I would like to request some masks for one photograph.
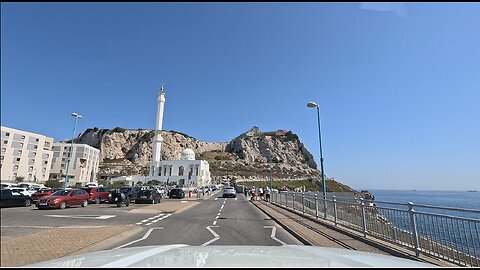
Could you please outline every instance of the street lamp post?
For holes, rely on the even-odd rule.
[[[327,215],[326,192],[326,187],[324,174],[323,161],[322,147],[321,138],[320,118],[320,113],[319,106],[314,102],[309,102],[306,107],[312,108],[316,107],[317,109],[317,118],[319,134],[320,155],[321,170],[322,186],[323,199],[324,209],[324,219],[327,219]]]
[[[73,145],[75,134],[77,122],[78,118],[82,118],[82,116],[76,113],[72,113],[71,116],[73,116],[75,118],[75,122],[73,132],[71,144],[71,146],[69,150],[67,164],[66,171],[66,175],[65,179],[64,186],[66,189],[68,186],[68,173],[70,161],[70,157],[73,149]]]
[[[269,192],[270,194],[269,199],[269,203],[273,195],[272,192],[273,194],[272,185],[272,156],[271,151],[268,147],[267,149],[269,152],[269,160],[270,174],[270,178],[269,185],[270,190]]]

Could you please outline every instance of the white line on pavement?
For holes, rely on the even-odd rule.
[[[117,249],[122,248],[126,246],[128,246],[134,243],[147,239],[153,230],[158,229],[163,229],[163,227],[157,227],[153,228],[150,228],[145,235],[141,238],[128,243],[118,247],[112,249]]]
[[[213,223],[213,225],[216,225],[217,221],[215,220]]]
[[[264,228],[272,228],[271,236],[270,237],[274,240],[278,242],[283,245],[285,245],[287,244],[275,237],[276,231],[276,227],[274,226],[264,226]]]
[[[215,238],[208,241],[201,245],[204,246],[209,245],[211,243],[219,239],[220,239],[219,235],[210,228],[213,227],[220,227],[218,226],[207,226],[206,228],[213,234]]]

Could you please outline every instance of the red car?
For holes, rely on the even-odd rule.
[[[43,188],[39,190],[31,195],[31,196],[33,203],[35,203],[42,197],[51,195],[54,192],[61,189],[57,188],[53,189],[51,188]]]
[[[88,205],[89,195],[87,192],[81,189],[62,189],[55,192],[48,196],[40,198],[35,205],[40,209],[49,208],[55,208],[64,209],[67,207],[76,205],[80,205],[85,208]]]
[[[99,204],[103,201],[104,202],[108,202],[110,191],[108,188],[104,187],[89,187],[85,188],[82,188],[82,190],[84,190],[89,194],[89,198],[88,200],[97,203],[95,204]]]

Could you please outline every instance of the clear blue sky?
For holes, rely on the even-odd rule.
[[[480,189],[480,3],[126,3],[1,3],[1,125],[42,134],[61,140],[71,138],[74,124],[71,111],[83,115],[77,126],[77,133],[93,127],[104,128],[155,129],[157,93],[161,83],[165,83],[166,99],[163,129],[180,131],[203,141],[228,141],[255,125],[263,131],[286,129],[295,132],[320,164],[316,110],[306,107],[306,102],[315,101],[321,105],[322,139],[325,173],[356,189],[392,189],[457,190]]]

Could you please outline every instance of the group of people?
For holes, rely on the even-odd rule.
[[[268,202],[270,199],[270,190],[267,186],[264,190],[262,187],[255,188],[255,186],[253,186],[253,187],[249,189],[245,189],[245,195],[248,197],[250,197],[250,200],[263,200]]]

